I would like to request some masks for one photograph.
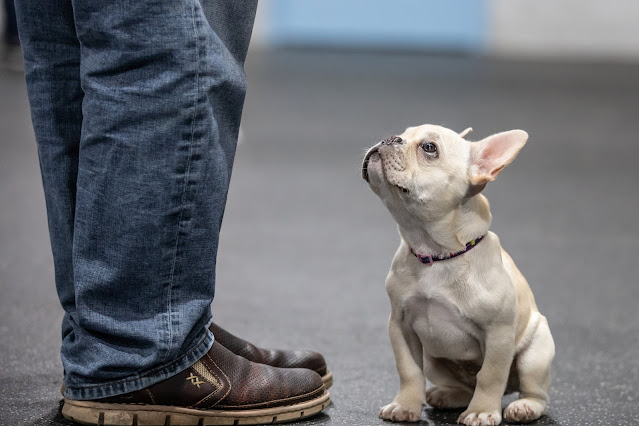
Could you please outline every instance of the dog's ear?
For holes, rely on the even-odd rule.
[[[470,128],[467,128],[463,131],[459,133],[459,136],[463,138],[464,138],[473,131],[472,127],[468,127]]]
[[[495,134],[471,145],[470,185],[469,194],[474,192],[474,195],[482,190],[486,183],[494,180],[497,176],[507,165],[511,163],[525,144],[528,139],[528,134],[522,130],[512,130],[505,132]]]

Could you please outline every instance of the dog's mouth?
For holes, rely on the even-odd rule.
[[[397,184],[393,185],[395,186],[404,193],[409,193],[410,191],[406,188],[399,185],[395,185]]]
[[[374,154],[380,155],[379,152],[379,144],[369,149],[370,150],[366,154],[362,164],[362,178],[370,183],[368,170],[368,166],[371,158]],[[390,184],[394,186],[404,193],[410,193],[409,189],[396,184]]]
[[[376,153],[379,153],[379,144],[378,144],[369,149],[365,156],[365,157],[362,164],[362,178],[368,182],[370,182],[369,178],[368,169],[369,162],[372,155]]]

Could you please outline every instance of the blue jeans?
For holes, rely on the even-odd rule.
[[[19,40],[18,39],[17,25],[15,13],[14,0],[4,0],[4,41],[11,44],[17,44]]]
[[[139,390],[188,368],[208,351],[214,340],[207,327],[211,319],[218,237],[228,190],[246,86],[243,67],[258,1],[210,0],[97,1],[93,0],[16,0],[16,8],[32,116],[38,148],[47,209],[57,291],[64,311],[61,353],[64,368],[65,396],[74,399],[95,399]]]

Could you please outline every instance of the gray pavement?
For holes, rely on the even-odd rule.
[[[492,204],[494,230],[529,281],[541,311],[548,317],[557,348],[549,412],[535,424],[592,425],[627,425],[639,423],[639,280],[638,169],[639,66],[517,63],[472,58],[306,52],[248,55],[249,90],[220,247],[214,316],[217,322],[255,343],[271,347],[306,348],[323,351],[335,376],[331,406],[323,415],[303,424],[378,425],[377,409],[392,399],[399,385],[386,328],[389,307],[383,281],[399,238],[389,215],[358,174],[364,148],[413,124],[434,123],[460,130],[472,125],[476,140],[496,131],[522,127],[532,136],[519,157],[485,192]],[[59,414],[61,367],[58,356],[60,311],[55,292],[44,205],[35,146],[22,74],[0,69],[0,409],[0,425],[69,425]],[[422,424],[454,424],[460,411],[425,410]]]

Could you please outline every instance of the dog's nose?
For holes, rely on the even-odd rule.
[[[381,142],[382,145],[395,145],[402,144],[404,143],[403,139],[397,136],[392,136],[382,141]]]

